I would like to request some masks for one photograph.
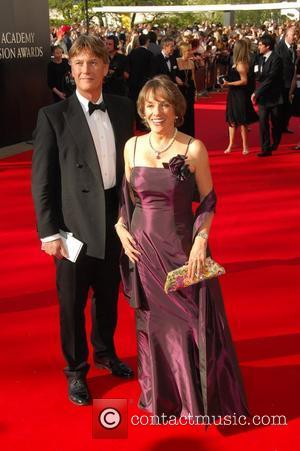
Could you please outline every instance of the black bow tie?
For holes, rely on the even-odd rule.
[[[171,60],[170,59],[169,57],[165,57],[165,61],[167,62]]]
[[[88,106],[89,111],[89,115],[90,115],[96,110],[100,110],[104,112],[106,111],[106,106],[104,102],[103,101],[99,104],[95,104],[89,101]]]

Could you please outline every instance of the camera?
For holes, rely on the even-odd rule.
[[[224,75],[220,75],[218,78],[218,83],[219,85],[223,85],[225,80],[226,80],[226,76]]]

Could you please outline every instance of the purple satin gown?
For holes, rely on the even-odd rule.
[[[202,415],[248,414],[248,410],[238,366],[225,314],[218,280],[207,281],[169,294],[164,293],[164,284],[168,272],[183,265],[187,261],[192,244],[193,229],[195,218],[192,209],[192,203],[195,186],[195,180],[192,174],[185,180],[179,181],[168,168],[156,168],[136,166],[131,171],[130,188],[134,194],[135,205],[127,217],[129,228],[137,243],[141,256],[131,275],[131,303],[136,309],[136,317],[138,352],[138,377],[142,391],[139,406],[156,415]],[[123,279],[125,287],[129,284],[123,267]],[[125,197],[129,198],[127,185],[124,190]]]

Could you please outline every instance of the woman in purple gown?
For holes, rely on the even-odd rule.
[[[131,298],[131,304],[136,310],[136,319],[138,350],[138,376],[141,388],[139,406],[156,415],[194,416],[201,415],[249,414],[237,362],[225,314],[218,280],[206,281],[169,294],[164,293],[164,283],[168,272],[183,265],[188,261],[190,275],[201,272],[205,258],[209,253],[207,241],[215,209],[216,198],[213,188],[206,148],[202,142],[178,131],[175,127],[181,125],[185,111],[185,100],[176,86],[166,76],[158,76],[146,83],[139,96],[138,103],[139,113],[150,129],[150,133],[129,139],[125,148],[125,175],[121,211],[116,229],[123,246],[122,268],[125,293]],[[192,203],[196,187],[202,202],[194,215],[192,209]]]

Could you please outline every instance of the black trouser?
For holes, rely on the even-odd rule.
[[[284,131],[288,129],[289,121],[291,116],[292,110],[292,106],[289,100],[289,94],[290,88],[284,88],[283,95],[282,115],[282,124],[281,122],[282,131]]]
[[[259,105],[259,112],[260,134],[260,139],[261,147],[262,151],[267,151],[272,150],[272,147],[277,148],[280,142],[282,133],[281,122],[282,118],[281,105],[278,105],[270,107],[263,105]],[[271,120],[272,134],[272,145],[270,138],[270,122]]]
[[[106,195],[107,208],[106,247],[105,259],[100,259],[89,256],[83,250],[74,264],[67,259],[56,260],[56,273],[57,287],[60,305],[60,325],[62,350],[68,366],[65,370],[66,376],[81,376],[86,374],[89,367],[87,363],[88,355],[88,348],[85,325],[85,317],[84,310],[86,306],[89,289],[93,289],[92,310],[92,330],[91,339],[94,349],[94,355],[98,357],[115,356],[115,350],[113,337],[117,321],[117,303],[120,279],[119,266],[120,244],[114,228],[117,216],[117,207],[111,208],[110,195]]]

